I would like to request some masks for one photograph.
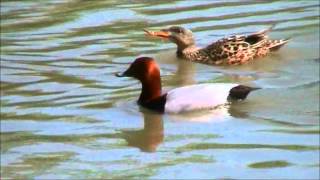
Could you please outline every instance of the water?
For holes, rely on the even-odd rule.
[[[38,179],[77,178],[152,178],[268,178],[319,179],[319,56],[319,2],[306,0],[296,1],[196,1],[87,1],[73,0],[13,1],[1,1],[1,178],[34,178]],[[156,58],[161,68],[163,87],[169,89],[185,85],[212,82],[234,82],[263,87],[263,90],[253,92],[248,100],[215,110],[175,115],[164,115],[155,113],[139,107],[135,102],[140,92],[140,84],[135,80],[127,78],[116,78],[113,73],[125,70],[137,56],[151,56]],[[244,66],[216,67],[182,61],[175,59],[175,45],[158,39],[145,38],[142,28],[158,29],[172,25],[182,25],[194,31],[198,45],[204,46],[226,35],[241,33],[245,34],[269,27],[273,24],[277,25],[271,34],[271,38],[283,38],[292,37],[291,42],[277,53]]]

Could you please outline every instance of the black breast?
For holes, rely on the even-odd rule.
[[[147,102],[139,102],[137,103],[144,107],[149,109],[163,113],[165,109],[166,98],[167,94],[165,94],[157,98],[151,100]]]

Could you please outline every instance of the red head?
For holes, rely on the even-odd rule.
[[[142,92],[139,99],[139,103],[145,103],[161,96],[161,85],[160,74],[160,70],[157,64],[153,58],[147,57],[140,57],[135,60],[126,71],[121,74],[116,74],[116,76],[121,77],[132,77],[138,79],[142,84]]]
[[[154,59],[149,57],[140,57],[135,60],[126,71],[121,74],[117,74],[118,77],[132,77],[137,79],[141,81],[142,82],[147,81],[150,79],[160,77],[160,73],[159,68]]]

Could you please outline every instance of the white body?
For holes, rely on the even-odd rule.
[[[187,86],[170,90],[167,94],[166,98],[165,111],[167,113],[177,113],[196,110],[203,109],[207,109],[219,106],[227,103],[227,100],[230,90],[234,87],[238,86],[238,84],[224,83],[218,83],[214,84],[202,84]]]

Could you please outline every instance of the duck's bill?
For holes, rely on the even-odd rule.
[[[162,30],[158,31],[151,31],[144,29],[145,35],[154,37],[169,38],[170,36],[170,32]]]

